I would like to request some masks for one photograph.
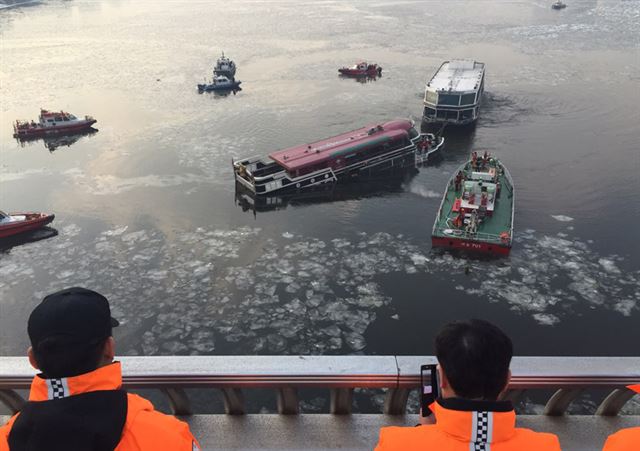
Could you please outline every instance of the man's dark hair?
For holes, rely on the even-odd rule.
[[[435,350],[437,358],[452,388],[459,397],[470,399],[477,399],[496,400],[498,396],[507,383],[509,367],[513,352],[513,346],[509,337],[496,326],[484,320],[473,319],[465,321],[454,321],[444,326],[435,338]]]
[[[39,343],[37,348],[33,348],[34,357],[42,373],[48,378],[56,378],[71,377],[90,372],[98,368],[101,358],[106,339],[96,340],[86,343],[70,342],[68,338],[63,336],[55,336],[46,338]]]

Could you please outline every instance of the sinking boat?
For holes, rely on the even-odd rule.
[[[459,168],[450,179],[444,194],[432,231],[432,246],[437,247],[453,248],[497,255],[508,255],[512,246],[513,235],[515,190],[511,176],[505,166],[496,158],[485,152],[482,157],[473,151],[471,159]]]
[[[219,75],[214,77],[211,83],[198,84],[197,86],[199,92],[214,91],[224,91],[239,90],[240,88],[241,81],[233,79],[229,79],[227,76]]]
[[[80,131],[88,129],[97,122],[92,116],[84,116],[84,118],[79,118],[69,113],[63,111],[55,112],[41,109],[38,122],[17,120],[14,124],[14,137],[20,139],[26,139],[39,137],[54,134],[63,134],[76,133]]]
[[[372,64],[365,62],[359,62],[354,65],[350,67],[343,67],[337,70],[341,75],[352,76],[368,76],[373,77],[381,74],[383,68],[374,63]]]
[[[427,139],[415,129],[414,123],[409,120],[400,119],[371,125],[316,142],[296,146],[271,153],[268,158],[260,157],[252,157],[232,162],[236,180],[257,195],[263,195],[276,192],[295,191],[330,183],[367,177],[408,167],[415,167],[417,162],[435,148],[443,146],[444,138],[432,136],[432,140]]]
[[[0,238],[5,238],[26,232],[32,231],[43,227],[50,223],[54,220],[55,216],[56,215],[43,213],[14,213],[8,214],[0,211]]]

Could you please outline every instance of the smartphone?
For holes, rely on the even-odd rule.
[[[439,384],[437,370],[435,364],[431,364],[427,365],[421,365],[420,371],[421,377],[421,413],[423,417],[430,416],[432,413],[429,407],[440,395],[439,390]]]

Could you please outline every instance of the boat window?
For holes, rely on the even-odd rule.
[[[438,97],[438,104],[441,105],[451,105],[455,106],[459,105],[460,96],[459,95],[447,94],[439,94]]]
[[[8,217],[8,215],[2,211],[0,211],[0,219]]]
[[[438,95],[436,92],[430,91],[428,91],[426,92],[425,101],[429,103],[436,104],[438,100]]]
[[[473,116],[473,109],[468,109],[470,110],[463,110],[461,113],[461,118],[464,119],[472,118]]]
[[[69,121],[69,118],[68,117],[64,117],[64,121]]]
[[[47,119],[47,122],[51,123],[54,122],[53,119]]]
[[[463,95],[461,101],[461,105],[470,105],[475,103],[476,94],[474,93],[472,94],[467,94]]]
[[[436,110],[431,108],[425,108],[425,114],[428,116],[435,116],[436,114]]]
[[[446,111],[446,118],[449,119],[457,119],[458,117],[458,112],[454,110],[455,111]]]
[[[442,118],[443,120],[446,116],[446,111],[442,110],[438,110],[440,111],[437,111],[437,118]]]

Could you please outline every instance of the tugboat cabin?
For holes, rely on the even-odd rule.
[[[268,159],[251,158],[233,163],[237,181],[257,194],[263,194],[284,189],[298,189],[335,181],[342,177],[354,176],[364,171],[370,172],[415,165],[415,149],[420,136],[410,120],[397,120],[362,128],[313,143],[300,145],[271,153]]]
[[[480,62],[464,60],[445,61],[427,84],[425,91],[423,120],[426,122],[445,123],[461,125],[472,123],[477,119],[479,106],[484,89],[485,64]]]

